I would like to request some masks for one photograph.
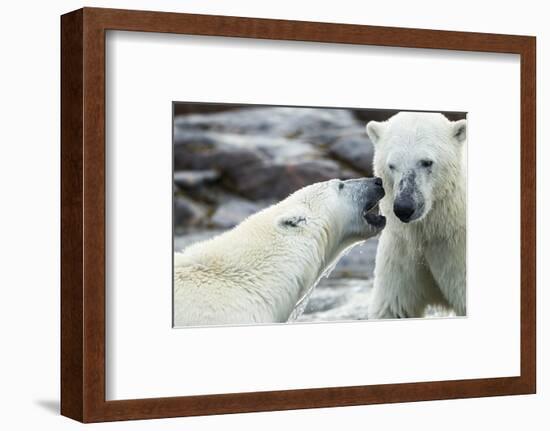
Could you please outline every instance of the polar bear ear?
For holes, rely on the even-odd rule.
[[[463,120],[459,120],[454,122],[452,122],[452,133],[454,138],[461,144],[466,140],[467,134],[467,121],[468,120],[464,119]]]
[[[385,127],[385,122],[371,121],[369,122],[368,122],[366,126],[366,130],[367,134],[374,145],[376,145],[382,135],[383,132]]]
[[[296,228],[301,227],[307,224],[307,218],[305,214],[290,213],[292,214],[284,214],[280,216],[277,220],[277,225],[284,229],[292,229]]]

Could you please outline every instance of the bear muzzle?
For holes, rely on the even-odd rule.
[[[407,223],[411,220],[416,210],[416,206],[414,201],[411,196],[406,196],[395,200],[393,208],[395,214],[402,222]]]

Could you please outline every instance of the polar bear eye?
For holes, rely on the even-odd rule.
[[[422,167],[427,168],[431,167],[433,165],[433,161],[431,160],[423,159],[425,160],[421,160],[420,163]]]
[[[389,164],[388,166],[390,170],[393,170],[391,171],[395,170],[395,165],[393,164]]]
[[[344,184],[345,183],[341,182],[338,184],[338,189],[341,190],[344,188]]]

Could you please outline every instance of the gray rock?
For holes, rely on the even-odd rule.
[[[210,221],[213,226],[221,228],[230,228],[235,226],[245,219],[247,217],[261,210],[265,206],[260,204],[240,199],[234,199],[219,206],[211,217]]]
[[[177,230],[183,229],[194,226],[198,226],[199,224],[203,223],[206,218],[208,210],[207,207],[184,196],[174,196],[174,228]]]
[[[374,148],[372,143],[363,129],[358,133],[344,136],[335,141],[330,147],[329,152],[330,154],[348,164],[359,171],[366,176],[373,176],[373,166]]]
[[[361,124],[349,110],[339,109],[304,108],[280,107],[259,107],[209,114],[202,114],[179,116],[174,121],[176,137],[178,131],[187,129],[219,131],[238,134],[298,138],[304,136],[318,134],[323,130],[343,129],[357,126]]]
[[[218,184],[226,189],[250,200],[273,199],[283,199],[296,190],[309,184],[334,178],[348,179],[367,175],[373,171],[368,167],[372,156],[363,127],[350,111],[338,109],[276,108],[245,108],[221,113],[188,115],[178,117],[175,122],[174,137],[174,149],[175,167],[179,170],[217,170],[221,176]],[[363,134],[365,142],[350,141],[351,137]]]
[[[216,183],[217,184],[209,184],[201,187],[186,189],[185,194],[192,199],[206,204],[210,206],[216,207],[227,202],[229,202],[235,199],[241,199],[243,198],[228,190],[220,184]]]
[[[236,134],[231,132],[186,130],[186,129],[175,131],[174,142],[176,146],[182,146],[185,150],[197,153],[223,149],[234,150],[258,150],[269,158],[275,158],[280,156],[281,152],[284,159],[286,151],[288,157],[292,157],[297,154],[301,155],[310,153],[315,155],[316,153],[312,146],[297,139],[290,139],[283,137],[278,137],[259,135],[250,135]],[[296,148],[287,148],[290,146]]]
[[[174,172],[174,182],[178,187],[188,189],[196,188],[207,184],[215,182],[220,176],[219,172],[215,170],[200,170],[192,171],[186,170],[188,171],[178,171]]]
[[[396,110],[382,109],[378,110],[366,109],[355,109],[354,112],[355,117],[359,119],[363,123],[364,127],[369,121],[385,121],[387,120],[400,111]]]
[[[220,140],[201,134],[197,134],[193,133],[192,136],[186,136],[185,138],[175,142],[174,149],[174,166],[175,170],[216,170],[223,174],[226,171],[232,169],[238,169],[243,166],[254,165],[262,162],[262,154],[252,147],[248,148],[241,148],[220,144]]]
[[[279,163],[299,159],[310,159],[320,157],[322,154],[307,142],[278,137],[241,135],[208,131],[182,130],[175,133],[174,158],[175,169],[216,169],[222,172],[238,169],[245,166],[256,165],[267,162],[275,162]]]
[[[234,169],[227,172],[228,186],[241,195],[253,200],[266,199],[283,199],[298,189],[311,184],[335,178],[346,179],[358,177],[357,173],[341,167],[337,162],[327,159],[301,161],[284,164],[263,164],[244,166],[240,169]]]
[[[325,150],[336,141],[342,138],[347,136],[360,134],[362,132],[366,134],[364,127],[354,127],[350,128],[338,128],[323,130],[314,130],[305,134],[300,138],[312,144],[316,147]]]

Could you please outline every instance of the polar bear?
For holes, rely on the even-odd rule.
[[[334,180],[318,183],[302,188],[280,202],[249,217],[233,229],[209,240],[192,245],[174,257],[174,326],[239,324],[286,322],[296,311],[322,276],[333,267],[346,249],[379,233],[385,224],[385,218],[378,214],[377,203],[385,195],[380,178],[364,178],[344,181]]]
[[[375,174],[383,179],[386,196],[380,203],[381,213],[387,217],[387,225],[381,236],[376,257],[372,302],[369,306],[369,318],[422,317],[428,305],[450,308],[460,317],[466,313],[466,120],[450,121],[440,113],[425,113],[400,112],[384,122],[371,121],[366,125],[367,133],[375,147],[374,166]]]

